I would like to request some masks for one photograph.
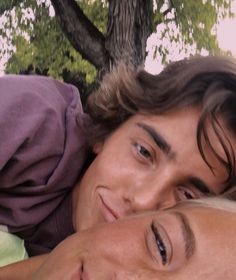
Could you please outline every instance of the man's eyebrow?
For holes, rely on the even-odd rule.
[[[203,181],[200,178],[192,176],[189,178],[189,182],[197,188],[201,193],[206,194],[212,194],[212,195],[214,194],[208,185]]]
[[[141,122],[138,122],[135,124],[149,134],[149,136],[153,139],[156,144],[164,153],[172,158],[176,157],[175,156],[175,153],[176,152],[172,151],[171,145],[151,126]],[[201,193],[206,194],[214,194],[211,190],[211,188],[203,181],[200,178],[192,176],[189,178],[189,182],[197,188]]]
[[[171,146],[153,127],[143,123],[139,122],[135,124],[141,128],[151,136],[151,137],[159,148],[167,155],[172,155],[173,157],[174,153],[172,151]]]
[[[189,220],[186,215],[178,211],[173,211],[172,213],[179,219],[181,226],[183,237],[185,245],[185,253],[186,259],[188,259],[195,253],[196,247],[196,240],[194,234],[190,225]]]

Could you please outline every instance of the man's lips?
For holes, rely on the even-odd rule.
[[[84,266],[82,262],[80,269],[79,267],[79,272],[77,276],[75,275],[74,274],[71,280],[88,280],[90,279],[88,275],[84,269]]]
[[[119,217],[114,210],[109,207],[106,203],[101,195],[99,195],[99,196],[101,203],[101,210],[104,217],[107,222],[111,222],[117,220]]]

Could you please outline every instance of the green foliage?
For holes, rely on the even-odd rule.
[[[94,82],[96,75],[96,69],[81,57],[79,53],[73,48],[61,30],[57,22],[55,17],[50,14],[50,6],[44,1],[38,4],[34,1],[27,0],[22,2],[19,6],[15,6],[14,10],[7,12],[7,16],[8,20],[5,25],[5,35],[2,31],[3,36],[7,37],[16,48],[15,53],[11,50],[6,54],[10,56],[5,71],[7,73],[26,73],[30,72],[49,75],[58,79],[65,79],[64,74],[70,72],[70,76],[75,76],[80,73],[85,79],[86,83],[90,84]],[[12,27],[17,26],[17,29]]]
[[[13,73],[32,72],[41,73],[52,76],[59,79],[65,79],[69,76],[78,77],[79,74],[85,79],[87,84],[93,83],[96,76],[96,69],[81,57],[68,41],[62,32],[55,17],[49,0],[0,0],[0,14],[4,14],[5,21],[4,28],[0,29],[0,36],[6,40],[6,47],[0,49],[0,57],[6,54],[9,58],[6,68],[6,73]],[[200,53],[203,49],[207,50],[212,54],[220,52],[214,31],[215,24],[221,19],[227,16],[232,16],[230,8],[232,0],[174,0],[170,1],[164,0],[154,0],[153,26],[153,30],[157,28],[160,43],[155,45],[153,55],[160,55],[163,63],[170,61],[170,45],[164,43],[165,39],[173,46],[177,45],[180,51],[186,51],[193,46],[196,53]],[[86,15],[101,32],[105,35],[108,16],[108,0],[76,0]],[[162,13],[168,8],[167,3],[172,3],[174,8],[168,13]]]
[[[159,34],[159,40],[164,40],[167,38],[171,45],[175,45],[178,43],[179,52],[186,53],[192,48],[194,53],[201,53],[201,51],[205,50],[212,54],[218,54],[224,52],[219,49],[215,29],[217,23],[222,19],[226,17],[232,17],[233,15],[230,8],[232,0],[197,0],[193,1],[189,0],[173,0],[169,1],[173,4],[171,11],[166,16],[160,9],[160,7],[154,13],[153,21],[157,27],[157,31]],[[168,58],[170,47],[168,48],[162,45],[157,45],[153,53],[153,56],[158,55],[162,57],[162,63],[168,62]],[[166,1],[158,1],[160,6]]]
[[[15,6],[20,4],[23,0],[10,0],[12,1],[6,0],[1,0],[0,5],[0,15],[1,15],[6,11],[10,10]]]
[[[77,0],[77,2],[83,11],[84,13],[98,29],[98,30],[104,34],[105,34],[107,25],[108,11],[108,5],[107,1],[95,0]]]

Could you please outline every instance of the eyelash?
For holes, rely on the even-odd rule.
[[[168,261],[167,256],[167,252],[166,247],[156,227],[153,222],[151,225],[151,229],[155,237],[156,242],[158,250],[162,260],[162,264],[165,265],[166,265]]]
[[[198,194],[190,189],[186,187],[179,187],[177,190],[178,193],[176,194],[177,200],[178,201],[188,200],[198,198],[202,197],[200,196],[202,195]]]
[[[136,142],[134,144],[135,149],[136,148],[138,155],[145,159],[145,160],[149,160],[153,161],[153,157],[152,154],[149,149],[148,149],[143,145]]]

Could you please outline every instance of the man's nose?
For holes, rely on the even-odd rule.
[[[169,178],[161,178],[163,179],[148,181],[137,186],[130,186],[123,195],[123,199],[125,203],[129,208],[131,213],[135,213],[152,210],[162,209],[170,207],[176,204],[176,201],[174,193],[174,188],[173,184]]]

